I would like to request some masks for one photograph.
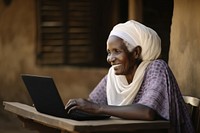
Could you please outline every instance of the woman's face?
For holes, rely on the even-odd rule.
[[[108,63],[114,66],[115,74],[118,75],[124,75],[126,76],[132,74],[136,70],[135,66],[136,66],[135,60],[134,60],[132,52],[129,52],[127,49],[127,48],[123,42],[124,41],[120,38],[113,36],[112,36],[108,38],[107,45],[107,53],[108,51],[107,59]]]

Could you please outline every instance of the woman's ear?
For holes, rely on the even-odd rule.
[[[140,46],[136,46],[133,51],[133,55],[135,59],[139,59],[141,56],[142,48]]]

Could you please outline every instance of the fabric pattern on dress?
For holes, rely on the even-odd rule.
[[[154,62],[149,65],[146,71],[146,73],[144,81],[139,92],[134,101],[134,103],[145,105],[151,108],[157,112],[161,117],[167,120],[170,120],[171,124],[175,129],[177,133],[194,133],[194,129],[191,123],[191,122],[188,111],[185,104],[181,93],[176,80],[173,74],[167,64],[162,60],[155,60]]]
[[[153,109],[158,115],[164,119],[169,120],[171,124],[174,128],[176,133],[195,133],[194,129],[191,122],[188,111],[184,102],[183,98],[176,80],[172,72],[165,61],[164,61],[160,59],[154,61],[147,67],[143,82],[140,89],[135,98],[133,104],[135,103],[144,105],[149,107]],[[106,92],[106,88],[107,76],[105,76],[97,86],[91,93],[89,96],[90,99],[96,103],[101,104],[107,104]]]

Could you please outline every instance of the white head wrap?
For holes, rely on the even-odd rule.
[[[108,73],[107,86],[107,96],[108,104],[111,105],[124,105],[131,104],[133,101],[136,95],[139,90],[143,80],[146,68],[151,61],[157,59],[159,56],[161,52],[161,41],[159,37],[156,32],[152,29],[148,27],[147,27],[140,23],[133,20],[130,20],[125,23],[121,23],[115,26],[114,27],[110,33],[109,37],[112,36],[116,36],[124,40],[124,41],[129,43],[134,48],[139,45],[142,49],[141,57],[142,61],[140,65],[138,67],[133,78],[132,83],[128,84],[128,83],[125,76],[123,75],[115,75],[115,73],[113,67],[110,68]]]

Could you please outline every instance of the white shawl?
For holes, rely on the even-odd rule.
[[[149,63],[153,60],[157,59],[159,56],[161,52],[161,41],[159,37],[156,32],[152,29],[145,26],[133,20],[131,20],[124,23],[122,23],[115,26],[112,31],[111,31],[109,36],[114,36],[112,35],[119,37],[130,44],[134,46],[141,46],[142,50],[141,56],[142,60],[141,64],[138,67],[136,71],[131,84],[128,84],[128,83],[125,76],[123,75],[115,75],[115,73],[113,67],[110,68],[108,73],[107,82],[107,100],[109,105],[124,105],[131,104],[139,90],[144,78],[145,70]]]

